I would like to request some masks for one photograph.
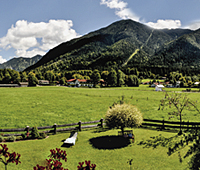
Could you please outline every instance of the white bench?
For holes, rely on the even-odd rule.
[[[76,131],[71,137],[67,138],[64,142],[64,144],[71,144],[75,145],[75,144],[77,137],[78,133]]]

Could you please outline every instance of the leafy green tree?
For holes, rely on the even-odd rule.
[[[128,81],[127,79],[126,83],[128,86],[133,86],[134,82],[133,77],[133,75],[128,75]]]
[[[64,77],[63,76],[60,80],[60,84],[63,85],[65,85],[67,79]]]
[[[45,75],[45,78],[51,82],[53,82],[55,80],[55,76],[53,72],[51,71],[47,71]]]
[[[108,79],[109,72],[108,71],[104,71],[101,73],[101,77],[106,83],[107,85]]]
[[[39,80],[43,80],[44,78],[41,72],[38,71],[36,75],[37,79]]]
[[[2,82],[4,77],[2,72],[0,72],[0,82]]]
[[[35,75],[35,73],[31,72],[28,74],[28,81],[30,86],[36,86],[34,85],[38,84],[38,80]]]
[[[18,83],[22,80],[21,79],[19,72],[15,71],[14,72],[11,79],[13,82],[14,83]]]
[[[96,68],[93,72],[92,77],[92,79],[93,81],[95,87],[97,83],[98,85],[99,80],[100,82],[101,76],[98,70]]]
[[[84,79],[89,80],[90,80],[90,77],[88,76],[84,76]]]
[[[117,78],[118,82],[117,80],[117,86],[121,87],[122,86],[125,84],[125,80],[124,82],[125,78],[125,74],[120,70],[118,70],[117,74]]]
[[[133,75],[133,79],[134,81],[133,86],[139,87],[140,82],[137,76],[135,75]]]
[[[167,113],[170,115],[174,115],[179,117],[180,121],[180,130],[179,134],[182,134],[182,126],[181,128],[182,120],[182,112],[186,109],[190,109],[190,107],[192,107],[199,112],[198,108],[197,107],[197,103],[193,101],[185,95],[180,94],[176,93],[174,93],[170,94],[166,93],[164,98],[160,100],[160,104],[158,110],[162,109],[162,110],[167,107],[171,108],[169,112]],[[170,118],[172,118],[171,116]]]
[[[83,76],[79,74],[74,74],[72,75],[73,79],[84,79],[84,76]]]
[[[123,135],[124,133],[124,129],[125,127],[129,127],[131,128],[137,126],[135,127],[139,127],[141,124],[142,126],[143,118],[142,114],[137,107],[130,104],[122,103],[124,104],[117,104],[107,110],[107,112],[105,118],[106,125],[110,128],[117,128],[121,129]]]
[[[104,81],[107,81],[108,79],[109,71],[102,71],[101,76],[103,80],[104,78]]]
[[[111,86],[116,86],[117,84],[117,75],[116,71],[112,68],[109,73],[108,78],[108,84]]]
[[[28,77],[26,73],[27,72],[22,72],[21,75],[21,82],[27,82],[28,81]]]
[[[5,71],[3,82],[6,83],[11,83],[11,78],[13,77],[11,77],[9,72],[6,70]]]
[[[127,81],[126,79],[126,84],[129,86],[137,86],[138,88],[139,84],[139,80],[137,76],[135,75],[129,75]]]

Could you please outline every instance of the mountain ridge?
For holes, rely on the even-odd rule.
[[[31,65],[35,64],[38,61],[43,57],[41,55],[37,55],[31,58],[27,58],[23,57],[13,58],[10,60],[8,60],[8,61],[1,64],[0,65],[0,69],[10,68],[11,69],[18,71],[23,71],[23,70]]]
[[[200,40],[199,30],[194,31],[187,29],[170,29],[172,30],[164,29],[154,29],[138,22],[130,20],[122,20],[113,23],[108,26],[89,33],[81,37],[73,39],[67,42],[65,42],[52,49],[42,57],[42,59],[33,65],[25,69],[25,71],[29,71],[33,69],[46,67],[44,69],[59,70],[95,69],[101,70],[110,67],[119,68],[137,49],[141,49],[128,61],[127,66],[133,67],[144,66],[155,66],[164,67],[177,66],[177,55],[182,55],[188,54],[187,48],[195,50],[199,56],[200,51],[199,44],[200,46]],[[198,63],[188,62],[194,66],[200,65],[200,61],[198,56],[192,53],[198,61]],[[186,61],[183,56],[180,61],[187,66],[188,58]],[[176,47],[182,48],[183,46],[182,54],[178,51]],[[184,45],[184,36],[187,42]],[[167,59],[168,62],[162,62]],[[165,54],[165,59],[162,58]],[[151,32],[152,36],[149,38]],[[146,43],[148,37],[149,41]]]

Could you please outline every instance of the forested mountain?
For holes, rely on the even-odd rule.
[[[25,57],[14,58],[2,64],[0,64],[0,69],[3,69],[7,68],[12,69],[18,71],[23,71],[23,70],[31,65],[32,65],[39,61],[42,57],[41,55],[37,55],[31,58],[23,58]]]
[[[151,57],[150,62],[151,65],[156,65],[156,63],[159,65],[163,66],[170,65],[180,68],[183,67],[188,67],[195,68],[199,67],[200,63],[200,29],[197,30],[191,33],[183,35],[174,41],[170,42],[164,46],[157,52]]]
[[[163,67],[167,68],[172,67],[176,67],[174,68],[185,66],[192,68],[196,68],[200,63],[199,55],[200,53],[200,30],[193,31],[186,29],[172,29],[170,30],[166,29],[160,30],[154,29],[140,23],[130,20],[122,20],[112,24],[107,27],[90,33],[86,35],[61,44],[58,46],[52,49],[39,61],[35,64],[27,68],[25,71],[29,71],[37,68],[38,70],[43,71],[51,70],[58,72],[65,70],[97,69],[101,70],[105,70],[111,67],[113,68],[130,67]]]

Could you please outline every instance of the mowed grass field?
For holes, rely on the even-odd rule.
[[[21,164],[17,165],[13,164],[9,164],[8,167],[9,170],[31,170],[36,164],[43,165],[45,161],[50,153],[50,149],[60,148],[67,151],[67,162],[63,162],[63,167],[67,168],[70,170],[76,170],[79,162],[84,162],[85,160],[89,160],[97,166],[96,170],[129,170],[130,167],[127,161],[133,159],[132,166],[132,170],[182,170],[187,168],[187,162],[189,161],[190,157],[183,159],[182,164],[179,160],[179,155],[184,156],[188,148],[188,147],[176,152],[169,157],[167,153],[169,144],[162,146],[158,145],[155,149],[153,145],[145,148],[145,145],[140,145],[140,142],[142,141],[153,140],[149,137],[152,137],[161,135],[167,139],[160,143],[167,143],[168,138],[176,136],[176,133],[164,132],[145,129],[132,129],[136,137],[135,143],[132,143],[125,147],[118,148],[104,149],[99,149],[93,146],[89,140],[100,137],[113,136],[117,135],[118,131],[116,130],[111,130],[97,133],[98,129],[92,129],[90,130],[84,130],[78,133],[78,140],[74,146],[70,148],[62,147],[63,141],[65,139],[69,136],[69,133],[63,133],[49,136],[49,138],[40,140],[36,140],[13,142],[7,143],[8,147],[10,151],[15,151],[21,154]],[[0,169],[4,169],[1,163],[0,165]],[[112,141],[114,145],[118,141]],[[107,145],[106,141],[102,145]]]
[[[162,111],[158,111],[159,102],[164,96],[165,92],[156,92],[146,86],[141,86],[137,88],[114,88],[92,89],[57,87],[43,87],[21,88],[0,88],[0,99],[1,103],[0,112],[1,119],[0,124],[0,129],[5,128],[22,128],[27,126],[40,126],[53,125],[54,123],[61,124],[98,120],[104,117],[108,108],[114,102],[119,100],[121,96],[125,96],[125,101],[137,106],[143,114],[143,118],[156,119],[163,119],[168,120],[168,113],[169,109]],[[64,163],[64,167],[70,170],[75,170],[79,161],[89,160],[97,165],[97,170],[106,170],[110,169],[121,170],[126,170],[130,168],[127,161],[133,159],[133,164],[131,168],[141,170],[161,170],[159,169],[167,170],[186,169],[190,157],[184,159],[180,164],[179,155],[184,156],[187,151],[187,147],[169,156],[167,154],[169,143],[166,144],[167,139],[176,136],[176,133],[136,128],[133,131],[136,137],[136,142],[125,147],[108,149],[102,149],[96,148],[91,144],[90,140],[97,137],[114,136],[118,134],[118,130],[113,130],[99,131],[99,129],[90,129],[79,132],[77,144],[71,148],[62,147],[63,140],[69,137],[69,132],[49,136],[49,138],[41,140],[19,141],[11,143],[6,143],[11,151],[15,151],[21,154],[21,164],[17,166],[13,164],[8,165],[8,169],[17,170],[30,170],[37,164],[42,165],[49,154],[50,149],[60,148],[66,150],[68,161]],[[139,144],[142,141],[152,140],[152,137],[161,135],[166,139],[164,146],[159,145],[155,149],[152,144],[148,147]],[[200,115],[194,110],[184,111],[183,121],[200,121]],[[195,101],[200,101],[200,93],[187,93],[188,97]],[[169,89],[177,91],[181,89]],[[171,120],[177,121],[177,117]],[[4,168],[0,163],[0,169]],[[199,102],[198,107],[200,108]]]
[[[150,119],[168,120],[169,115],[167,114],[169,110],[159,111],[158,109],[160,101],[164,96],[166,92],[157,92],[147,86],[141,86],[136,88],[113,88],[93,89],[58,87],[41,87],[19,88],[0,88],[0,116],[1,114],[0,128],[23,128],[27,126],[31,127],[36,126],[44,126],[53,125],[54,123],[61,124],[89,121],[99,120],[104,117],[109,106],[110,106],[115,102],[121,99],[121,96],[124,96],[126,102],[137,106],[143,114],[143,118]],[[191,111],[185,110],[183,113],[183,121],[196,121],[200,120],[200,116],[197,111],[193,110]],[[200,93],[187,93],[188,97],[195,101],[199,101],[200,99]],[[178,121],[176,117],[170,120]],[[179,89],[174,89],[170,88],[169,90],[181,90]],[[198,106],[200,109],[200,101]]]

